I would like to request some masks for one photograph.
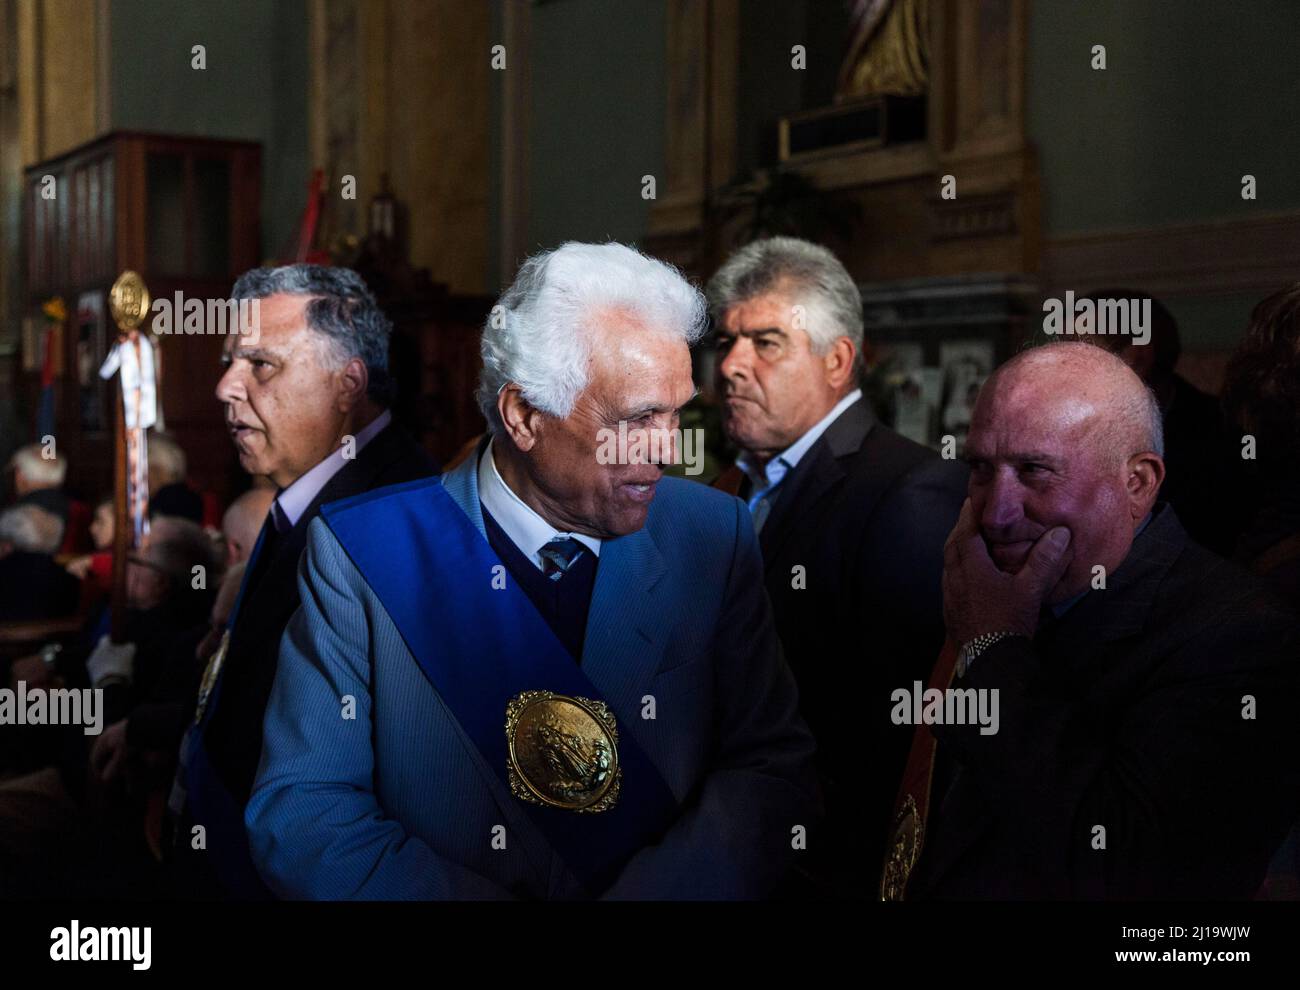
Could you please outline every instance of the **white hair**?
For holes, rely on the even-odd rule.
[[[57,487],[63,484],[67,470],[67,460],[56,452],[54,457],[45,457],[42,453],[42,445],[31,444],[20,448],[13,453],[9,463],[31,483],[45,487]]]
[[[710,280],[707,289],[710,310],[715,323],[720,325],[729,307],[774,291],[788,291],[793,304],[803,305],[805,312],[804,328],[809,336],[813,354],[826,354],[839,337],[848,337],[855,347],[855,361],[860,365],[864,330],[863,304],[860,290],[838,258],[826,248],[805,240],[789,237],[770,237],[751,242],[732,254]]]
[[[16,550],[34,553],[53,554],[58,551],[63,541],[64,523],[58,516],[36,505],[30,504],[20,504],[10,507],[0,514],[0,542],[10,543]]]
[[[187,459],[183,449],[171,435],[162,432],[154,431],[149,434],[147,441],[147,452],[149,467],[156,473],[162,484],[171,484],[185,480],[187,473]]]
[[[600,333],[592,317],[601,310],[625,311],[649,331],[676,335],[689,345],[696,343],[705,330],[705,302],[702,293],[690,284],[675,267],[619,243],[593,244],[567,242],[557,249],[532,256],[522,265],[514,282],[499,299],[484,327],[481,345],[483,367],[476,399],[492,433],[502,430],[496,398],[507,384],[517,384],[530,405],[554,417],[566,418],[588,383],[588,363],[593,339]]]

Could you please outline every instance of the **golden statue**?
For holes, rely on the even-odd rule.
[[[853,37],[841,69],[837,90],[837,101],[884,95],[921,96],[928,92],[928,38],[929,0],[853,0],[851,13]]]

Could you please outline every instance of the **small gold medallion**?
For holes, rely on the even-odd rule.
[[[548,691],[525,691],[509,701],[506,711],[506,732],[508,744],[508,776],[512,794],[525,801],[580,812],[598,812],[613,807],[618,797],[622,773],[618,760],[616,719],[605,703],[584,698],[559,695]]]
[[[898,816],[888,849],[886,861],[882,875],[880,897],[882,901],[900,901],[904,899],[907,883],[919,857],[922,828],[919,812],[913,796],[909,794]]]
[[[231,635],[229,627],[224,632],[218,647],[211,657],[204,671],[199,691],[194,724],[198,725],[201,721],[211,693],[214,687],[227,653]]]
[[[109,295],[110,310],[116,324],[121,331],[128,332],[139,328],[148,316],[150,308],[150,295],[142,278],[135,271],[125,270],[111,287]]]

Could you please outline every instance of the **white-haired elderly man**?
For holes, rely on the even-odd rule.
[[[784,651],[799,685],[803,709],[818,744],[818,764],[824,782],[830,840],[818,850],[816,871],[846,894],[874,882],[911,733],[891,720],[892,693],[927,677],[943,642],[941,594],[942,547],[963,503],[966,469],[877,423],[858,385],[863,339],[862,303],[858,288],[839,260],[823,246],[782,236],[753,242],[730,256],[707,287],[715,325],[724,430],[742,452],[737,466],[717,483],[747,500],[760,536],[766,582]]]
[[[30,444],[17,449],[11,456],[9,466],[13,473],[13,487],[16,504],[33,504],[55,515],[66,525],[69,515],[69,499],[62,489],[67,473],[67,460],[53,448],[48,449],[39,444]]]
[[[695,394],[688,346],[703,332],[704,300],[673,268],[624,246],[569,243],[527,261],[483,329],[480,401],[490,429],[476,453],[438,482],[415,483],[330,506],[312,527],[301,580],[303,605],[285,636],[265,730],[265,751],[247,818],[254,857],[267,883],[282,896],[309,898],[754,898],[776,891],[817,833],[811,738],[798,713],[795,686],[780,654],[763,587],[757,543],[744,504],[712,489],[664,476],[650,440],[672,436],[682,407]],[[604,456],[601,442],[624,429],[625,456]]]
[[[54,562],[54,555],[62,542],[64,525],[57,516],[35,504],[23,503],[0,511],[0,621],[17,621],[53,618],[70,615],[76,610],[79,594],[79,581]]]

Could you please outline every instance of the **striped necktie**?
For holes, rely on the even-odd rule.
[[[537,552],[543,559],[543,574],[553,581],[559,581],[583,552],[583,545],[571,536],[555,536]]]

